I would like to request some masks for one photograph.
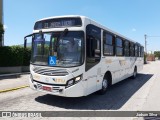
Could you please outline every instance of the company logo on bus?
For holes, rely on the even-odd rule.
[[[64,80],[60,78],[55,78],[57,79],[53,78],[52,79],[53,81],[57,83],[65,83],[65,80]]]

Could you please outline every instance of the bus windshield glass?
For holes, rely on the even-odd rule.
[[[63,31],[61,32],[55,32],[41,33],[37,33],[33,35],[32,51],[31,58],[31,62],[32,64],[50,66],[69,67],[78,66],[82,64],[83,62],[83,55],[84,33],[81,31],[68,31],[67,33],[63,33]],[[52,60],[52,61],[50,64],[50,60]],[[53,62],[52,58],[53,59],[55,60]]]

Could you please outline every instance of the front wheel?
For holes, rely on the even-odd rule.
[[[101,95],[102,95],[106,93],[108,86],[108,81],[105,77],[102,82],[102,89],[97,92]]]

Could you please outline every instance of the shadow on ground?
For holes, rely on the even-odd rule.
[[[129,78],[122,81],[114,85],[110,88],[108,90],[106,94],[104,95],[98,95],[95,93],[85,97],[74,98],[70,98],[55,96],[47,94],[39,97],[35,98],[36,101],[42,103],[42,104],[46,104],[51,106],[58,107],[66,109],[83,110],[116,110],[122,107],[130,98],[130,97],[140,89],[153,75],[151,74],[138,74],[136,79],[133,79]]]

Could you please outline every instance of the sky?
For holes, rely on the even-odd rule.
[[[32,33],[34,24],[39,19],[47,17],[65,15],[81,15],[86,16],[94,20],[110,29],[144,45],[144,34],[148,35],[147,40],[147,50],[150,51],[160,50],[160,0],[4,0],[4,21],[5,33],[4,44],[7,46],[23,44],[24,40],[24,36]]]

